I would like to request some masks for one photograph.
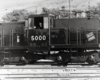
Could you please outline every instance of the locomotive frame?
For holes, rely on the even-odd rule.
[[[1,60],[1,63],[9,63],[14,61],[18,63],[22,62],[26,63],[25,62],[33,63],[37,61],[35,60],[42,59],[51,59],[58,63],[66,64],[69,62],[81,62],[96,63],[100,61],[100,53],[96,51],[100,49],[100,38],[99,33],[100,35],[99,29],[100,23],[99,19],[91,18],[90,19],[86,18],[68,19],[55,19],[55,16],[51,15],[41,14],[39,15],[30,15],[28,20],[23,23],[26,25],[23,25],[24,29],[20,27],[21,28],[18,32],[19,33],[15,35],[18,44],[16,46],[16,41],[14,42],[13,38],[14,36],[15,28],[19,28],[14,25],[14,30],[10,29],[13,27],[7,27],[10,28],[6,30],[6,28],[8,25],[5,26],[5,30],[8,32],[9,29],[10,31],[10,35],[8,38],[11,40],[7,42],[10,44],[6,46],[4,46],[4,40],[5,36],[3,36],[4,32],[1,32],[1,38],[2,38],[1,42],[3,45],[3,46],[0,47],[0,52],[3,60]],[[3,31],[3,26],[2,28],[3,23],[1,23],[1,27]],[[93,50],[94,51],[89,51],[89,50]],[[20,30],[24,30],[21,32]],[[17,23],[14,24],[18,25]],[[11,25],[14,23],[10,24]],[[6,35],[8,34],[7,32]],[[25,58],[22,57],[24,56]],[[27,62],[26,60],[27,58]],[[6,56],[7,55],[9,56]],[[14,56],[11,56],[12,55]]]

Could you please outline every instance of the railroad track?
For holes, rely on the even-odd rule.
[[[24,65],[26,66],[22,65],[24,66],[8,65],[0,66],[0,80],[100,80],[100,69],[99,64],[97,65],[87,66],[75,65],[59,66],[43,65]]]

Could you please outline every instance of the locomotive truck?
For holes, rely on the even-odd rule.
[[[96,18],[79,18],[61,19],[56,19],[54,15],[46,14],[39,14],[35,15],[30,15],[27,21],[20,22],[4,23],[0,23],[0,34],[1,32],[0,39],[0,62],[3,63],[7,64],[12,63],[26,63],[30,64],[35,62],[40,59],[48,60],[52,60],[55,62],[65,64],[65,63],[74,62],[88,62],[89,64],[92,63],[98,63],[100,60],[100,51],[99,53],[100,47],[100,20]]]

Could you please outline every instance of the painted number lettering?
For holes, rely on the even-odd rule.
[[[42,36],[31,36],[31,41],[35,41],[40,40],[38,41],[45,40],[46,40],[46,36],[44,35]]]

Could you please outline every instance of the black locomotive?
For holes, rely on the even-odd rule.
[[[51,15],[42,14],[38,15],[30,15],[28,20],[23,22],[3,23],[0,24],[0,33],[1,31],[0,40],[0,59],[1,63],[22,63],[20,62],[27,63],[33,63],[40,59],[45,59],[45,60],[49,59],[54,61],[58,63],[62,63],[75,62],[81,62],[96,63],[100,61],[100,55],[99,51],[100,47],[100,30],[99,32],[100,26],[100,20],[96,18],[89,18],[91,19],[85,18],[80,18],[62,19],[55,19],[55,16]]]

